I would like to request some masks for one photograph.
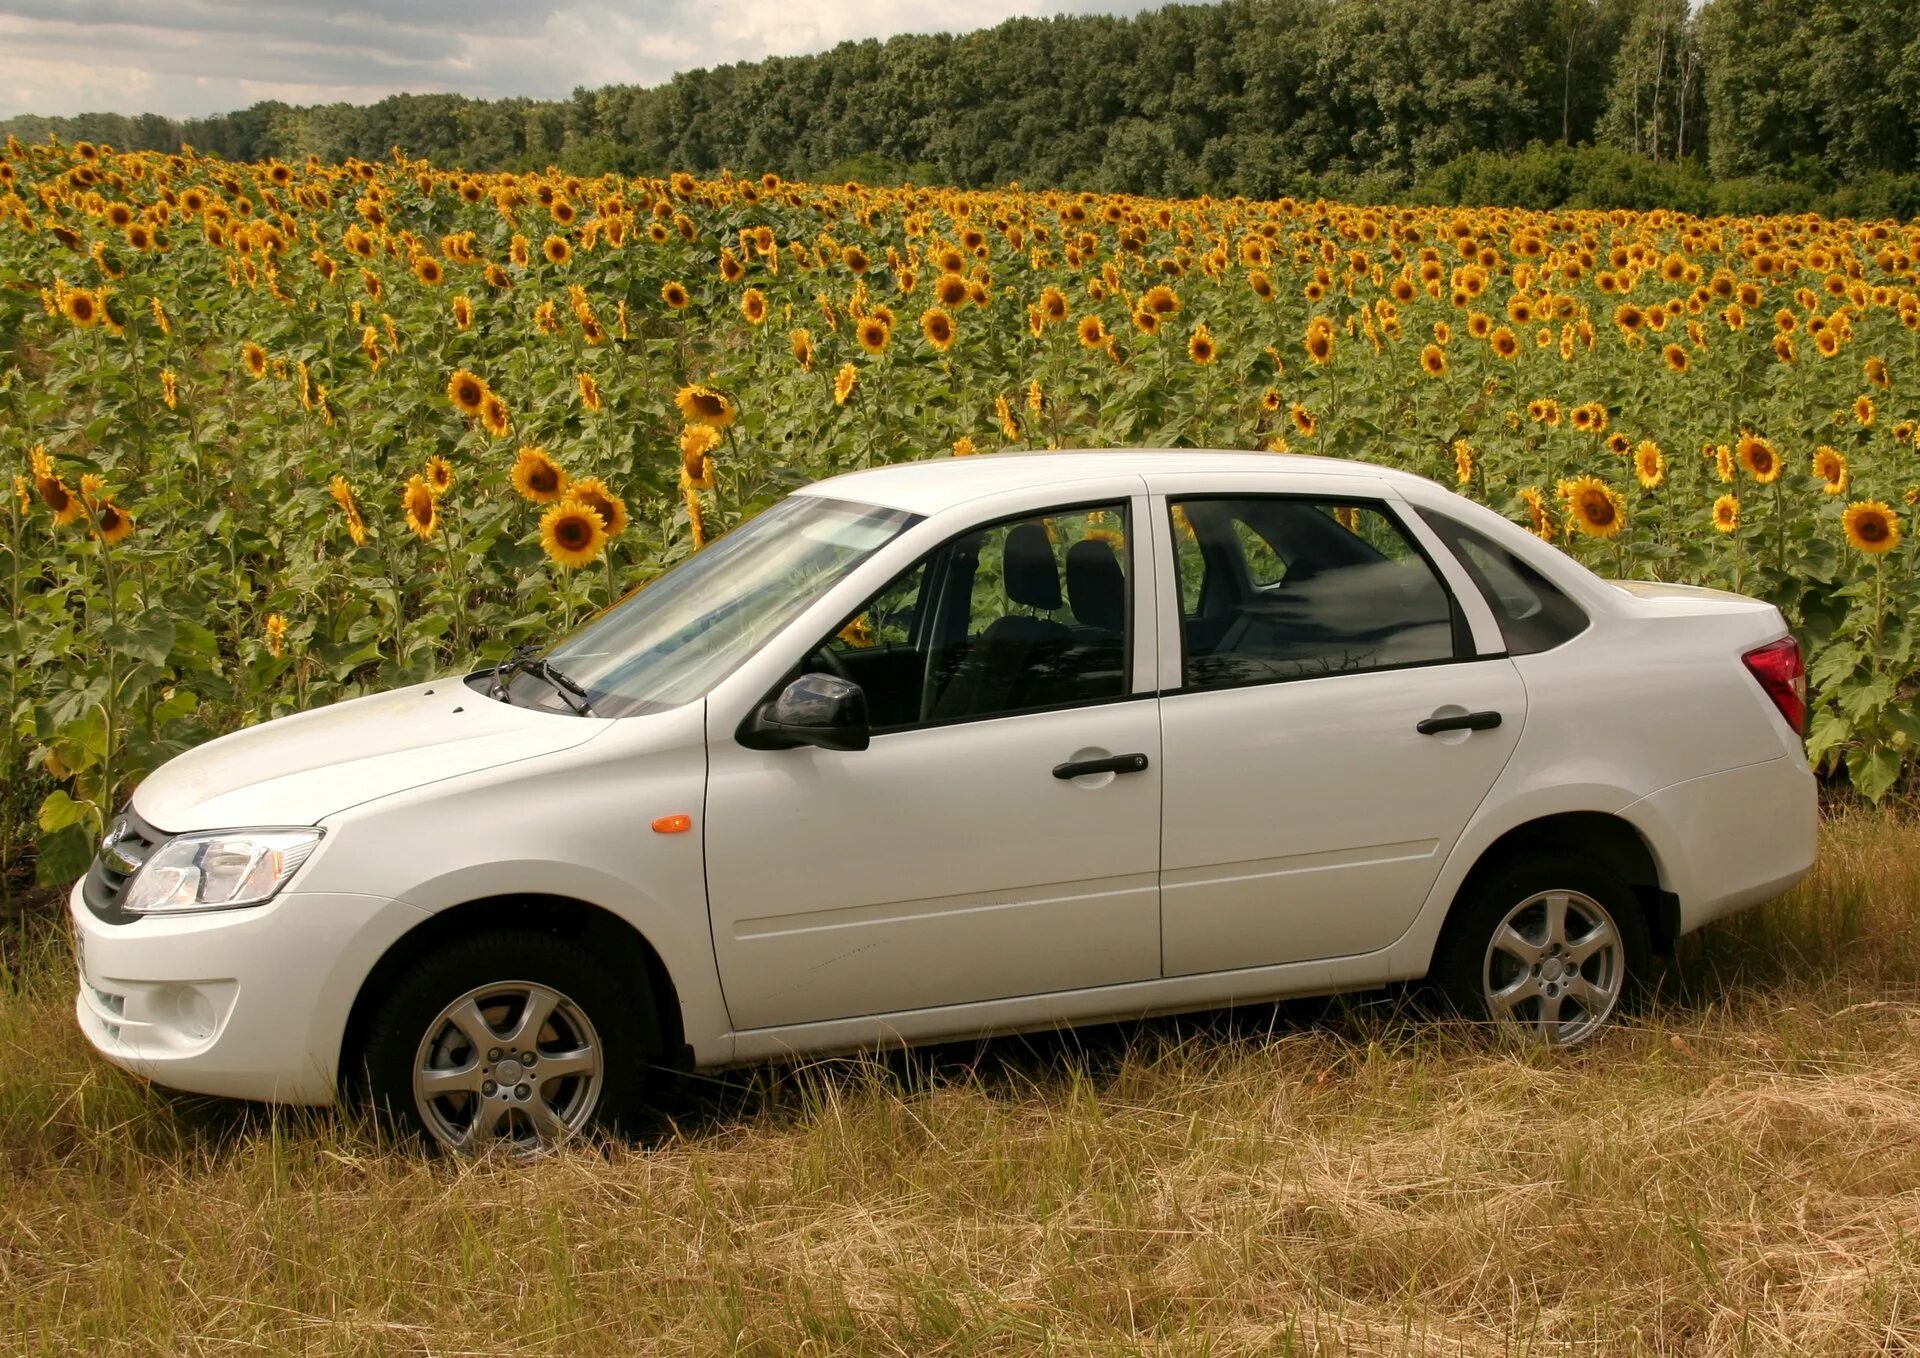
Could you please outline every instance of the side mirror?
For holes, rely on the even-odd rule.
[[[755,749],[784,749],[806,746],[845,751],[865,750],[871,742],[866,697],[858,684],[827,674],[806,674],[794,680],[778,696],[755,710],[740,735],[741,743]]]

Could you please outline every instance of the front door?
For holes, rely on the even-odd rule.
[[[938,548],[881,591],[802,664],[852,679],[866,690],[875,733],[868,750],[752,750],[726,737],[712,740],[705,833],[714,946],[730,1016],[738,1031],[1144,980],[1160,974],[1159,843],[1161,744],[1149,662],[1135,668],[1137,648],[1151,645],[1151,572],[1127,531],[1135,502],[1055,509],[969,530]],[[1125,759],[1118,769],[1076,772],[1073,765]]]
[[[1281,496],[1173,497],[1170,520],[1182,646],[1178,677],[1162,700],[1165,776],[1163,892],[1166,974],[1191,974],[1364,953],[1387,947],[1410,926],[1460,833],[1508,761],[1525,719],[1525,689],[1508,658],[1477,655],[1461,610],[1440,574],[1386,502]]]

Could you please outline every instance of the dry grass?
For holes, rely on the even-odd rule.
[[[22,1353],[1006,1353],[1864,1354],[1920,1349],[1920,827],[1858,816],[1830,824],[1818,872],[1798,893],[1690,944],[1668,977],[1669,998],[1575,1056],[1502,1049],[1476,1034],[1416,1022],[1389,1002],[1287,1007],[854,1063],[752,1073],[704,1087],[684,1101],[679,1132],[648,1147],[582,1148],[530,1169],[430,1162],[332,1118],[168,1101],[92,1061],[72,1026],[57,939],[10,938],[0,997],[0,1343]]]

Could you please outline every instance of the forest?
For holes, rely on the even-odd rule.
[[[978,187],[1016,183],[1159,195],[1327,194],[1353,200],[1640,207],[1735,212],[1803,210],[1906,217],[1920,211],[1920,0],[1558,0],[1231,0],[1215,5],[1173,5],[1136,15],[1015,19],[984,30],[843,43],[827,52],[687,71],[660,85],[577,89],[568,100],[479,100],[441,93],[395,95],[369,106],[261,104],[225,115],[178,121],[155,115],[20,116],[0,124],[23,141],[90,139],[122,149],[176,151],[184,144],[233,160],[382,159],[396,146],[447,168],[645,174],[679,170]]]

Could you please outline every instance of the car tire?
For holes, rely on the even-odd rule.
[[[1454,1013],[1509,1033],[1560,1047],[1587,1041],[1615,1015],[1632,1006],[1649,973],[1651,950],[1645,914],[1633,890],[1607,865],[1579,853],[1529,853],[1499,865],[1469,885],[1443,935],[1430,976],[1441,998]]]
[[[373,1013],[364,1045],[365,1091],[387,1124],[441,1149],[468,1154],[501,1148],[515,1155],[534,1155],[592,1130],[618,1133],[634,1131],[646,1113],[649,1073],[658,1066],[661,1048],[657,1018],[646,974],[615,976],[599,956],[575,940],[528,930],[496,930],[455,941],[423,957],[393,982]]]

